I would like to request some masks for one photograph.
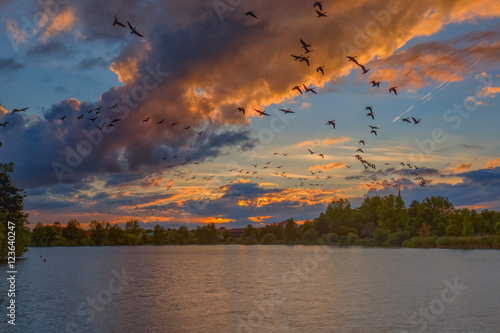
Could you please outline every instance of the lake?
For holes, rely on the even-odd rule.
[[[17,262],[16,291],[16,327],[6,324],[7,273],[3,265],[1,288],[2,321],[0,332],[104,332],[193,332],[270,332],[377,332],[435,332],[472,333],[500,331],[500,250],[473,250],[348,248],[303,246],[246,246],[232,245],[196,246],[81,247],[30,248],[24,259]]]

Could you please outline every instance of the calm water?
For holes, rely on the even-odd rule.
[[[6,323],[6,277],[1,279],[1,306],[3,310],[0,332],[117,332],[276,332],[448,332],[459,333],[500,332],[500,251],[466,251],[444,250],[346,248],[229,245],[225,246],[179,246],[31,248],[25,259],[17,263],[17,313],[15,329]],[[3,265],[2,275],[7,276]]]

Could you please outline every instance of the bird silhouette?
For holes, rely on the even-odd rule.
[[[192,126],[190,125],[186,127],[183,128],[186,130],[190,130],[188,129]]]
[[[301,56],[299,60],[301,62],[306,62],[308,66],[310,66],[309,59],[307,56]]]
[[[361,140],[357,143],[363,143],[361,144],[365,145],[365,141],[363,140]]]
[[[102,107],[102,105],[97,108],[95,108],[95,110],[99,110],[100,111]]]
[[[291,55],[294,59],[296,61],[301,59],[302,58],[302,54],[301,56],[297,56],[292,54]]]
[[[263,115],[267,116],[271,116],[269,114],[264,111],[261,111],[254,108],[254,109],[258,114],[259,112],[259,116],[265,116]]]
[[[66,118],[66,115],[65,115],[62,117],[58,119],[63,120]]]
[[[315,88],[307,88],[303,83],[303,86],[305,90],[306,94],[308,92],[314,92],[312,93],[317,94],[315,90],[313,89]]]
[[[300,39],[300,41],[302,45],[303,48],[306,48],[311,47],[311,44],[306,43],[304,40]]]
[[[242,112],[244,116],[245,114],[245,108],[243,107],[238,107],[237,111],[238,109],[238,112]]]
[[[7,124],[11,123],[9,122],[2,122],[4,123],[0,123],[0,127],[4,127],[5,128]]]
[[[163,119],[162,120],[157,122],[157,124],[163,124],[163,123],[165,120],[165,118]]]
[[[92,109],[88,111],[85,111],[90,114],[91,112],[92,114],[93,109]]]
[[[94,122],[98,117],[93,117],[95,118],[87,118],[90,120]]]
[[[303,93],[300,86],[296,86],[291,89],[293,90],[297,90],[302,96]]]
[[[85,115],[80,115],[79,117],[78,115],[78,120],[81,120],[84,116]]]
[[[368,83],[372,84],[372,87],[379,87],[379,86],[381,82],[378,82],[373,80]]]
[[[147,117],[147,118],[142,121],[144,122],[148,122],[150,118],[151,117]]]
[[[319,154],[319,156],[320,156],[324,159],[325,158],[323,154]],[[319,172],[319,171],[318,170],[318,172]]]
[[[199,135],[200,135],[205,131],[199,131],[201,132],[195,132]]]
[[[370,72],[370,69],[366,69],[365,66],[364,66],[360,64],[359,66],[360,66],[362,70],[362,74],[366,74],[369,70]]]
[[[118,103],[114,104],[114,105],[109,108],[112,109],[113,109],[117,107]]]
[[[315,3],[314,1],[313,8],[318,7],[321,12],[322,10],[322,3],[324,2],[320,1],[316,1]]]
[[[113,26],[118,25],[124,27],[126,27],[126,25],[120,22],[118,19],[117,15],[115,13],[114,19]]]
[[[360,148],[355,151],[358,152],[364,153],[364,151]]]
[[[375,130],[371,130],[370,134],[371,133],[374,133],[376,137],[377,135],[377,131]]]
[[[335,128],[336,124],[335,126],[335,120],[329,120],[331,121],[327,121],[326,125],[332,125],[335,130]]]
[[[120,121],[121,119],[118,118],[113,120],[112,119],[111,123],[116,123]]]
[[[394,86],[396,87],[392,87],[389,89],[389,93],[394,92],[395,95],[397,95],[397,91],[396,88],[398,87]]]
[[[177,122],[172,123],[170,126],[174,126],[179,123]]]
[[[282,109],[280,108],[279,110],[283,112],[285,113],[283,114],[291,113],[295,113],[295,112],[290,110],[289,108],[288,110]]]
[[[369,114],[368,112],[366,116],[368,117],[371,116],[372,118],[373,119],[374,119],[374,115],[373,112],[369,112]]]
[[[377,126],[367,125],[372,129],[379,129]]]
[[[421,119],[417,119],[419,120],[415,119],[417,118],[411,117],[415,125],[421,122]]]
[[[257,18],[257,17],[254,13],[254,11],[249,11],[244,14],[247,16],[251,16],[255,18]]]
[[[346,56],[347,59],[348,57],[348,62],[352,61],[353,62],[357,65],[359,66],[359,64],[355,58],[357,57],[355,56]]]
[[[129,23],[131,22],[127,21],[128,25],[129,26],[131,30],[131,34],[134,34],[140,37],[144,37],[143,35],[138,32],[137,33],[136,27],[134,27]]]
[[[314,154],[316,152],[314,152],[309,149],[307,150],[311,153],[309,154]]]
[[[324,66],[321,66],[317,68],[316,71],[317,72],[321,72],[324,76]]]
[[[316,13],[319,15],[316,17],[320,18],[318,17],[327,17],[326,12],[324,12],[316,10]]]
[[[408,119],[410,118],[402,118],[402,121],[405,122],[411,123],[412,122]]]

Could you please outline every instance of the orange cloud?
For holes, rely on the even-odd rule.
[[[311,147],[315,147],[320,146],[324,147],[340,143],[346,142],[351,140],[351,138],[342,136],[340,137],[334,137],[327,139],[319,140],[321,139],[315,140],[308,140],[297,144],[292,147],[294,148]]]
[[[151,50],[151,46],[147,41],[138,45],[134,43],[133,47],[129,45],[130,51],[123,55],[123,53],[115,59],[110,68],[112,71],[118,75],[118,80],[122,83],[126,84],[134,82],[137,78],[138,74],[138,63],[142,60],[146,58]]]
[[[235,222],[235,220],[233,219],[217,217],[209,217],[207,218],[203,218],[202,217],[201,222],[206,224],[210,223],[221,224],[219,223],[224,223]]]
[[[333,162],[335,163],[331,163],[324,165],[318,165],[312,166],[308,169],[312,171],[315,170],[330,170],[340,168],[345,166],[347,164],[340,162]]]
[[[40,42],[45,43],[48,39],[50,37],[57,34],[70,32],[74,28],[76,23],[78,22],[78,18],[74,14],[70,7],[60,13],[54,18],[52,20],[50,25],[46,29],[39,39]],[[84,37],[84,36],[77,32],[77,37]]]
[[[492,168],[499,167],[500,165],[500,158],[499,158],[495,160],[489,160],[487,163],[486,168]]]
[[[461,163],[461,164],[454,168],[453,171],[453,172],[457,172],[467,170],[471,168],[471,163]]]
[[[18,22],[16,20],[8,19],[6,23],[6,27],[8,32],[12,33],[12,41],[13,41],[18,44],[21,43],[25,43],[26,41],[26,35],[20,30],[18,26]]]
[[[274,216],[257,216],[255,217],[248,217],[249,220],[253,222],[260,222],[258,223],[264,222],[262,221],[273,217]]]
[[[500,87],[484,87],[478,92],[478,96],[483,97],[489,96],[493,98],[495,98],[496,94],[500,93]]]

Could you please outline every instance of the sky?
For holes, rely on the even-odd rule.
[[[281,1],[203,0],[175,1],[84,1],[54,0],[43,2],[0,0],[0,84],[0,162],[15,162],[14,183],[26,190],[25,209],[31,225],[76,219],[84,225],[93,220],[123,223],[134,218],[149,229],[159,224],[165,227],[194,226],[213,222],[228,228],[262,225],[294,218],[297,222],[316,218],[333,200],[348,199],[355,208],[368,196],[401,193],[406,204],[433,195],[444,195],[458,208],[500,210],[500,146],[498,142],[500,75],[500,4],[497,0],[384,1],[380,0],[322,1],[322,8],[313,7],[314,1],[294,0]],[[125,27],[113,24],[115,15]],[[128,22],[143,36],[133,34]],[[307,57],[298,61],[291,55]],[[270,114],[260,116],[254,109]],[[353,55],[358,64],[346,58]],[[311,47],[302,48],[301,40]],[[397,95],[388,90],[395,86]],[[327,15],[318,17],[317,10]]]

